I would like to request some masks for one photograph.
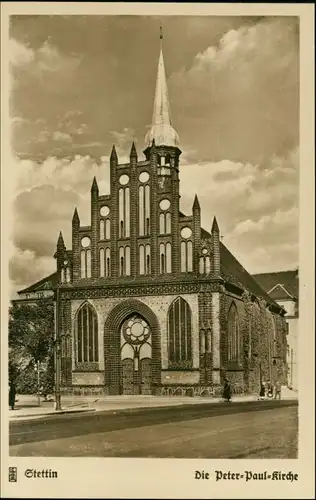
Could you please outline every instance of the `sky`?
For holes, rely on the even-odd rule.
[[[10,277],[13,293],[55,271],[54,254],[59,231],[62,230],[67,248],[71,248],[71,219],[76,205],[83,225],[90,223],[90,187],[95,174],[101,194],[109,193],[109,155],[114,142],[121,162],[127,161],[133,139],[141,160],[145,135],[151,122],[159,49],[159,25],[163,25],[163,46],[173,125],[180,137],[181,158],[180,171],[181,211],[190,214],[195,192],[200,199],[203,227],[209,231],[215,214],[224,243],[250,273],[256,273],[292,269],[298,266],[299,102],[299,29],[296,17],[180,16],[157,17],[149,16],[12,16],[10,30],[10,72],[11,76],[10,113],[12,128],[12,155],[10,168],[16,172],[15,198],[13,202],[14,222],[12,233],[13,252],[10,264]]]

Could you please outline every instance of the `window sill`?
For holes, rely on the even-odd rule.
[[[76,365],[74,372],[86,372],[88,371],[95,372],[101,371],[99,368],[99,363],[97,362],[83,362],[79,363],[79,361]]]

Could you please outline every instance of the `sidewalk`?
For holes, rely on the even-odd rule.
[[[152,408],[187,405],[210,404],[222,402],[222,398],[208,397],[192,397],[170,396],[62,396],[61,400],[62,410],[57,412],[54,408],[55,402],[41,402],[41,406],[37,406],[37,400],[35,396],[23,395],[17,395],[16,410],[9,410],[9,417],[10,421],[36,419],[51,415],[55,415],[67,413],[73,413],[103,411],[116,411],[141,408]],[[232,402],[239,402],[254,401],[258,400],[258,395],[238,396],[237,395],[232,398]],[[297,392],[285,388],[282,391],[282,399],[298,400]]]

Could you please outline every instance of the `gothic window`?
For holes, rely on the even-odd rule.
[[[124,238],[129,238],[130,234],[130,191],[128,187],[124,188],[120,188],[119,191],[119,238],[123,239]]]
[[[178,297],[170,306],[168,314],[168,349],[169,367],[172,367],[181,369],[190,368],[192,365],[192,317],[191,310],[188,303],[181,297]]]
[[[181,272],[192,272],[192,242],[190,241],[182,241],[181,244]]]
[[[105,248],[101,248],[100,251],[100,276],[103,277],[109,277],[111,273],[110,272],[110,250],[109,248],[103,249]]]
[[[237,309],[235,303],[232,303],[228,313],[227,330],[227,341],[228,361],[236,362],[240,361],[241,348],[240,343],[240,338],[239,327],[238,314]]]
[[[130,266],[130,246],[122,247],[122,245],[119,249],[119,275],[122,276],[129,276],[131,271]]]
[[[90,278],[91,276],[91,250],[87,249],[88,250],[81,250],[81,278]]]
[[[101,219],[100,222],[100,240],[106,240],[110,239],[110,219]]]
[[[159,246],[159,252],[160,270],[160,274],[171,273],[171,244],[169,243],[163,244],[165,243],[161,243]]]
[[[90,304],[86,303],[79,310],[77,314],[76,321],[77,354],[77,363],[86,362],[99,362],[98,345],[98,324],[96,311],[94,309]]]
[[[66,276],[65,272],[66,273],[65,269],[62,269],[61,272],[61,282],[64,283],[66,282]]]
[[[70,269],[68,266],[66,269],[66,282],[69,283],[70,283],[71,279],[71,276]]]
[[[143,185],[139,187],[139,235],[141,236],[150,235],[150,187],[148,184],[144,186]]]
[[[159,233],[162,234],[170,234],[171,232],[171,213],[169,212],[165,213],[160,213],[159,218]]]
[[[142,275],[146,274],[148,276],[151,272],[151,263],[150,259],[151,255],[150,250],[150,245],[148,244],[146,245],[140,245],[139,248],[139,273]]]
[[[203,248],[202,253],[203,254],[200,258],[199,266],[199,270],[200,274],[210,274],[211,270],[211,262],[209,254],[208,256],[208,252],[207,248]]]

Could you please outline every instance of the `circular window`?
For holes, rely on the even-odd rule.
[[[109,214],[109,210],[110,211],[108,206],[103,206],[102,208],[101,206],[100,212],[101,216],[105,217]]]
[[[90,238],[88,237],[84,237],[83,239],[82,237],[81,243],[82,247],[86,248],[87,247],[90,245]]]
[[[186,239],[190,237],[192,234],[192,232],[190,228],[189,227],[185,227],[181,230],[181,234],[182,238]]]
[[[165,210],[169,209],[170,205],[170,201],[168,199],[164,199],[162,200],[161,200],[159,205],[161,210]]]
[[[124,322],[123,327],[123,334],[126,341],[133,344],[141,344],[147,341],[150,335],[150,331],[149,326],[145,320],[139,316],[135,315]]]
[[[148,181],[149,180],[149,176],[148,172],[144,171],[145,172],[140,173],[139,177],[139,181],[142,183],[144,183]]]
[[[208,253],[208,252],[207,248],[203,248],[202,251],[202,252],[204,255]]]
[[[129,176],[125,174],[123,175],[121,175],[119,179],[119,183],[122,185],[126,185],[129,181]]]

